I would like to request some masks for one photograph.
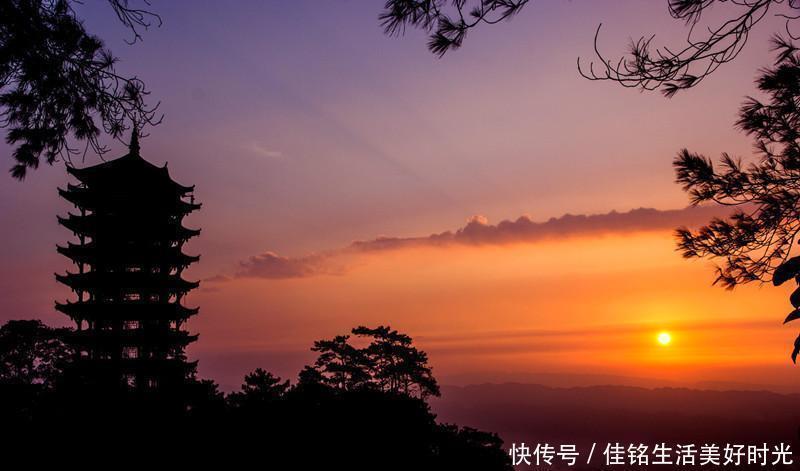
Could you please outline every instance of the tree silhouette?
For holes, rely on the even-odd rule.
[[[595,63],[590,62],[587,69],[578,64],[580,74],[591,80],[608,80],[617,82],[626,87],[654,90],[659,89],[667,97],[672,97],[678,92],[695,86],[724,64],[734,60],[746,45],[751,31],[773,9],[779,9],[777,15],[785,18],[785,31],[791,35],[790,28],[793,21],[799,18],[800,4],[797,0],[742,0],[729,2],[713,0],[667,0],[669,13],[672,18],[684,22],[689,28],[685,45],[678,47],[653,47],[654,35],[639,38],[631,43],[629,55],[620,59],[609,59],[600,52],[598,45],[599,27],[595,36],[595,51],[599,64],[599,70],[595,70]],[[715,5],[726,8],[725,20],[715,25],[708,25],[701,22],[702,16]]]
[[[483,0],[471,2],[464,0],[387,0],[379,18],[386,34],[393,35],[402,35],[407,27],[412,27],[422,29],[430,33],[428,44],[429,50],[440,57],[450,50],[459,48],[469,30],[481,24],[495,24],[513,16],[525,6],[529,0]]]
[[[49,389],[53,387],[57,379],[70,359],[73,353],[71,349],[63,339],[69,329],[57,329],[49,327],[38,320],[10,320],[0,328],[0,384],[37,385]]]
[[[74,388],[68,381],[69,375],[54,367],[73,356],[61,339],[69,329],[53,329],[37,321],[10,321],[0,329],[0,420],[13,434],[2,439],[6,455],[29,457],[45,448],[60,460],[80,455],[81,465],[108,462],[134,450],[147,450],[146,458],[158,456],[159,462],[191,467],[219,460],[244,466],[263,465],[265,459],[298,463],[302,469],[450,469],[513,470],[501,439],[496,434],[438,422],[425,398],[440,394],[424,353],[414,348],[410,337],[386,327],[352,329],[353,335],[372,340],[364,349],[348,344],[349,336],[337,336],[333,340],[315,342],[315,350],[326,360],[304,368],[293,385],[260,368],[246,375],[241,390],[223,397],[214,381],[197,381],[194,387],[182,390],[186,413],[165,413],[157,396],[120,405],[101,389]],[[75,455],[74,451],[88,442],[95,448],[89,453]],[[349,368],[335,367],[344,361]],[[70,433],[63,433],[65,423]]]
[[[427,364],[427,354],[412,346],[412,341],[411,337],[383,325],[373,329],[361,326],[353,329],[352,333],[357,336],[371,338],[371,342],[363,351],[369,360],[367,363],[371,368],[369,375],[372,381],[381,391],[423,398],[440,395],[440,391],[431,369]]]
[[[38,320],[10,320],[0,328],[0,419],[8,428],[19,432],[19,427],[30,425],[42,409],[46,397],[53,394],[62,377],[65,368],[70,362],[73,352],[64,339],[69,329],[56,329],[48,327]]]
[[[722,65],[735,59],[744,47],[751,31],[772,10],[778,9],[777,15],[785,19],[785,31],[791,36],[791,26],[800,16],[800,0],[666,0],[670,17],[685,23],[689,28],[685,45],[677,47],[654,47],[654,35],[642,37],[631,43],[628,56],[612,60],[599,51],[599,26],[594,43],[597,61],[582,66],[578,61],[579,73],[590,80],[611,80],[624,86],[650,90],[658,89],[669,98],[679,91],[695,86]],[[379,18],[387,35],[402,35],[408,26],[429,32],[428,49],[439,57],[461,46],[468,31],[482,24],[494,24],[512,17],[528,4],[527,0],[388,0]],[[716,25],[707,25],[701,22],[703,15],[715,4],[720,8],[725,8],[725,19]]]
[[[341,335],[329,340],[316,340],[311,350],[320,353],[314,365],[314,369],[319,373],[322,380],[326,385],[344,390],[356,390],[368,386],[370,381],[370,371],[372,367],[369,362],[369,358],[364,351],[353,346],[348,343],[350,335]]]
[[[800,284],[800,257],[791,257],[793,247],[800,232],[800,127],[800,51],[789,41],[775,36],[773,43],[777,57],[774,67],[763,70],[756,84],[767,100],[748,98],[741,107],[736,125],[754,140],[758,160],[747,165],[724,153],[717,168],[708,157],[683,149],[674,161],[678,181],[689,194],[693,205],[710,202],[739,207],[728,219],[713,219],[709,224],[694,232],[684,227],[677,230],[679,249],[686,258],[706,257],[723,259],[722,265],[717,267],[716,282],[730,289],[742,283],[771,280],[777,286],[793,278]],[[800,288],[791,295],[792,306],[800,308]],[[796,309],[787,317],[786,323],[800,317]],[[792,355],[794,361],[800,349],[798,342]]]
[[[59,160],[68,160],[82,150],[69,143],[73,140],[84,144],[83,153],[90,149],[102,155],[107,149],[98,139],[102,131],[119,140],[127,127],[126,122],[138,125],[140,129],[147,124],[157,124],[161,119],[155,114],[159,105],[149,106],[144,102],[148,92],[140,78],[120,75],[114,68],[117,60],[98,37],[88,33],[73,7],[79,0],[7,0],[0,3],[0,128],[7,129],[6,141],[14,146],[12,176],[22,180],[30,169],[38,168],[41,158],[50,165]],[[158,16],[146,10],[131,7],[128,0],[107,0],[119,19],[132,33],[134,42],[141,39],[140,31],[161,20]]]
[[[413,346],[411,337],[385,326],[370,328],[361,326],[351,330],[352,336],[371,341],[361,349],[351,344],[351,335],[341,335],[329,340],[315,341],[312,350],[320,354],[314,364],[301,370],[296,384],[291,385],[260,368],[246,376],[240,391],[226,397],[229,413],[219,427],[227,431],[225,435],[214,435],[214,446],[235,451],[231,456],[240,456],[269,442],[276,457],[283,454],[294,459],[301,457],[302,464],[309,469],[320,467],[336,469],[452,469],[513,470],[501,439],[495,434],[455,425],[438,423],[425,399],[440,392],[424,354]]]
[[[227,398],[233,407],[247,407],[252,405],[272,403],[283,398],[289,388],[289,381],[281,382],[281,379],[258,367],[255,371],[246,375],[240,392],[233,393]]]
[[[412,338],[386,326],[372,328],[360,326],[351,330],[352,335],[372,340],[365,348],[357,348],[349,343],[350,335],[337,336],[330,340],[320,340],[315,342],[312,351],[320,352],[313,368],[314,373],[310,371],[302,373],[304,382],[309,383],[317,380],[328,386],[344,390],[374,389],[383,392],[421,398],[439,395],[439,388],[427,363],[428,359],[426,353],[412,346]]]

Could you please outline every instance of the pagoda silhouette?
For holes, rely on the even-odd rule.
[[[183,302],[187,293],[198,286],[200,282],[184,280],[181,273],[200,258],[183,253],[182,245],[201,231],[184,227],[181,219],[202,206],[194,202],[193,186],[183,186],[172,180],[166,167],[155,166],[141,157],[137,131],[134,127],[127,155],[97,165],[81,168],[67,166],[67,172],[79,182],[58,190],[60,195],[75,206],[77,214],[70,212],[67,217],[58,217],[58,222],[73,233],[77,240],[56,249],[74,263],[76,270],[55,277],[73,291],[77,300],[54,304],[57,310],[67,315],[77,325],[69,339],[75,353],[71,374],[96,391],[115,391],[128,398],[148,398],[185,397],[185,386],[195,383],[196,362],[187,362],[185,347],[198,338],[185,329],[185,321],[200,309],[185,307]]]

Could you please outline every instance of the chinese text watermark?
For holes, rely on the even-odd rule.
[[[610,467],[617,466],[656,466],[661,465],[694,466],[762,466],[789,465],[794,464],[790,445],[785,443],[771,444],[763,443],[754,445],[750,444],[669,444],[663,443],[651,445],[641,444],[606,443],[599,446],[596,442],[583,451],[573,444],[565,444],[555,445],[547,443],[540,443],[530,445],[523,443],[513,443],[509,450],[513,466],[552,466],[557,465],[575,466],[579,464],[603,464]]]

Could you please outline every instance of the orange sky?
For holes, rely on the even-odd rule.
[[[788,354],[795,331],[780,323],[789,310],[788,288],[746,286],[731,292],[710,285],[714,275],[710,263],[685,261],[676,253],[670,231],[655,231],[576,236],[496,245],[419,247],[338,256],[339,272],[287,279],[236,278],[222,283],[206,283],[207,288],[190,297],[190,304],[199,303],[207,314],[198,318],[191,327],[203,333],[215,328],[214,334],[202,338],[194,351],[202,357],[219,354],[268,359],[283,375],[290,375],[312,356],[306,353],[312,339],[334,336],[356,325],[388,324],[412,335],[429,354],[438,376],[458,383],[491,379],[536,381],[536,373],[608,374],[682,382],[721,381],[787,386],[794,383]],[[655,342],[658,332],[670,331],[674,341],[666,348]]]

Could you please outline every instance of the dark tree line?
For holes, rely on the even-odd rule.
[[[452,469],[511,470],[510,462],[497,435],[465,427],[438,423],[425,399],[440,394],[425,353],[415,348],[410,337],[386,326],[353,328],[352,334],[370,342],[360,349],[351,344],[347,335],[314,342],[317,359],[301,371],[294,385],[260,368],[246,375],[240,390],[223,396],[212,381],[197,382],[199,394],[186,398],[187,409],[179,416],[163,416],[156,402],[117,403],[90,395],[87,401],[65,390],[64,371],[69,369],[72,352],[67,341],[69,329],[52,329],[37,321],[11,321],[0,328],[0,421],[17,436],[0,441],[6,451],[21,451],[82,447],[88,442],[93,444],[92,459],[117,459],[134,449],[158,450],[160,464],[174,459],[185,467],[189,462],[206,464],[211,460],[220,460],[228,466],[238,464],[289,463],[300,470],[314,467],[360,469]],[[70,435],[54,433],[63,424],[69,424]]]
[[[55,385],[72,356],[72,351],[64,339],[68,329],[54,329],[37,320],[14,320],[6,323],[0,329],[0,395],[0,416],[8,423],[27,423],[36,412],[39,400],[43,395],[52,393]]]
[[[3,384],[24,385],[52,389],[55,380],[62,372],[72,355],[72,351],[64,339],[67,329],[55,329],[47,326],[38,320],[12,320],[0,327],[0,380]]]

